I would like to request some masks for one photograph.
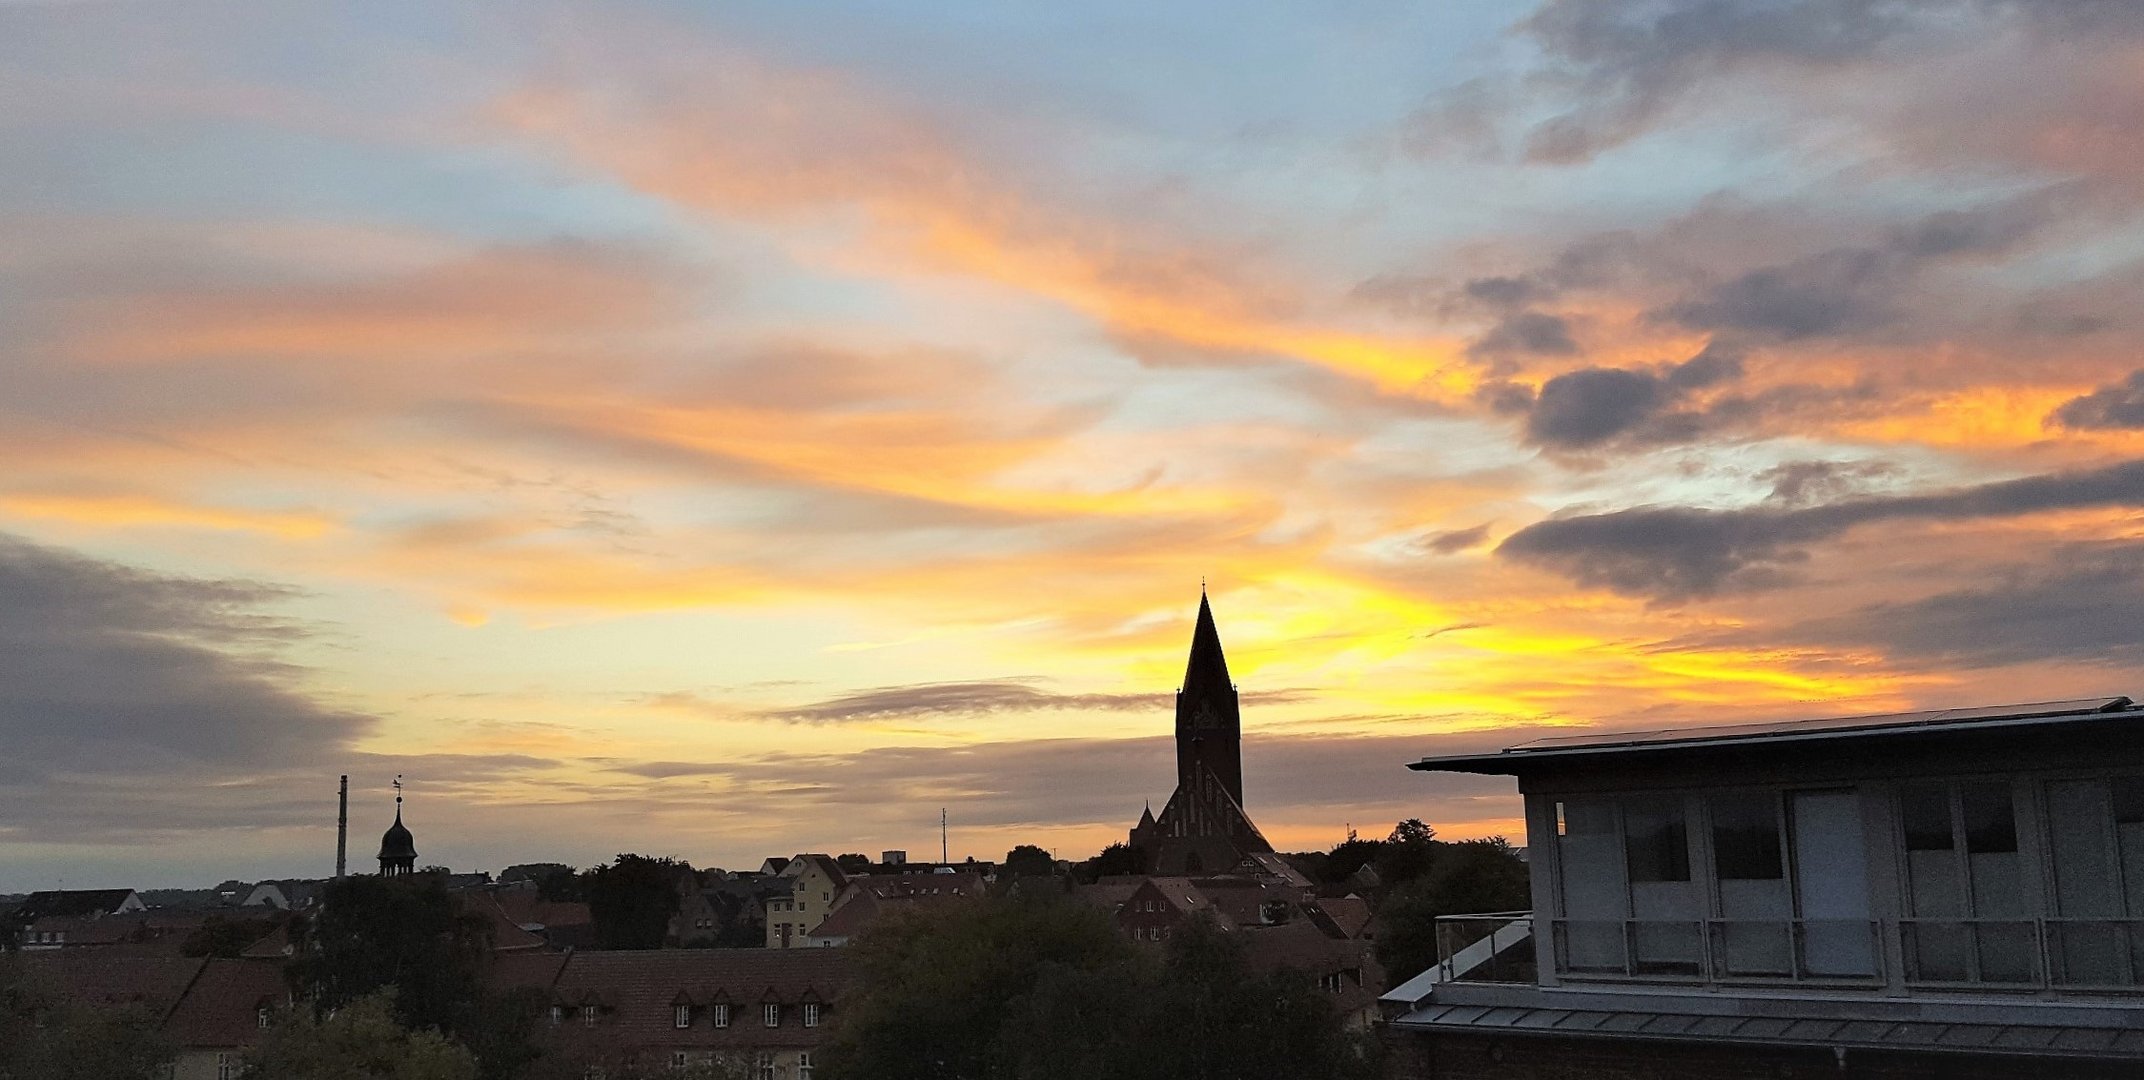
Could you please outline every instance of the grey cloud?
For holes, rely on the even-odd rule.
[[[1649,506],[1547,519],[1513,533],[1497,548],[1498,555],[1562,575],[1580,584],[1671,603],[1733,590],[1752,590],[1784,584],[1790,567],[1807,559],[1809,548],[1860,526],[1883,521],[2000,519],[2051,510],[2106,506],[2144,506],[2144,461],[2131,461],[2099,469],[2050,474],[1915,495],[1873,496],[1798,508],[1763,505],[1721,510]]]
[[[1035,686],[1035,680],[1004,679],[985,681],[922,684],[877,688],[787,708],[763,711],[762,717],[798,723],[839,723],[876,720],[1052,711],[1125,711],[1169,708],[1170,695],[1138,693],[1062,693]],[[1301,691],[1269,691],[1242,695],[1245,702],[1277,703],[1301,699]]]
[[[1785,463],[1763,472],[1759,479],[1773,484],[1769,498],[1775,502],[1797,505],[1837,500],[1858,492],[1867,481],[1889,475],[1895,471],[1892,466],[1881,462],[1847,462],[1808,460]]]
[[[2144,662],[2144,620],[2135,616],[2144,606],[2144,544],[2114,545],[2075,545],[2051,551],[2047,565],[2014,566],[1995,574],[1993,584],[1942,593],[1908,602],[1872,605],[1839,616],[1808,621],[1787,629],[1783,637],[1826,645],[1863,644],[1876,646],[1891,657],[1987,667],[2051,660],[2106,665]]]
[[[282,595],[282,590],[252,582],[210,581],[156,575],[0,535],[0,741],[9,751],[0,761],[0,781],[21,782],[55,769],[97,774],[168,775],[191,765],[244,769],[314,759],[365,732],[371,720],[320,706],[293,688],[295,670],[262,650],[299,632],[294,626],[261,613],[257,606]]]
[[[1738,332],[1783,341],[1841,334],[1889,325],[1905,317],[1907,290],[1931,268],[1947,261],[1997,256],[2015,249],[2052,220],[2074,192],[2059,186],[2019,198],[1975,208],[1934,213],[1890,229],[1877,244],[1830,248],[1774,265],[1747,270],[1653,310],[1652,316],[1697,330]]]
[[[2144,369],[2134,372],[2121,382],[2109,385],[2071,400],[2056,409],[2046,420],[2050,425],[2078,429],[2144,429]]]
[[[1432,533],[1422,538],[1418,543],[1422,549],[1440,555],[1451,555],[1479,546],[1486,542],[1490,528],[1490,523],[1483,523],[1469,528]]]
[[[1685,363],[1649,370],[1589,368],[1556,376],[1545,383],[1527,413],[1526,438],[1532,444],[1562,450],[1588,450],[1627,437],[1656,442],[1679,441],[1694,437],[1711,425],[1702,413],[1667,413],[1688,391],[1710,387],[1741,376],[1740,358],[1729,351],[1709,348]]]
[[[1477,356],[1507,353],[1519,353],[1535,355],[1573,355],[1580,349],[1570,334],[1568,325],[1562,317],[1535,311],[1521,311],[1505,316],[1486,333],[1469,346],[1469,353]]]
[[[1897,317],[1891,303],[1903,279],[1901,260],[1873,249],[1840,249],[1820,253],[1779,266],[1758,268],[1710,288],[1701,295],[1667,305],[1655,314],[1693,329],[1742,331],[1770,335],[1782,340],[1834,334],[1884,324]]]
[[[708,799],[780,799],[830,812],[910,805],[935,809],[948,792],[958,793],[955,814],[967,827],[1132,824],[1146,800],[1165,798],[1174,782],[1173,739],[1158,737],[1110,740],[1058,739],[978,744],[960,747],[889,747],[838,755],[776,755],[739,761],[651,763],[619,770],[636,775],[722,783]],[[1346,815],[1400,806],[1428,821],[1518,817],[1516,793],[1506,778],[1426,777],[1403,766],[1425,755],[1492,750],[1533,737],[1542,730],[1520,728],[1431,735],[1287,734],[1247,732],[1244,742],[1247,806],[1258,820],[1331,816],[1335,825]],[[798,776],[839,776],[839,783],[798,787]]]
[[[1556,164],[1581,162],[1645,132],[1662,111],[1700,81],[1726,71],[1757,63],[1834,67],[1864,59],[1918,23],[1911,15],[1924,4],[1869,0],[1804,0],[1782,4],[1765,0],[1550,0],[1522,24],[1557,66],[1555,71],[1584,104],[1534,127],[1526,142],[1528,160]]]

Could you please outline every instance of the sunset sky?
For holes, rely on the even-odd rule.
[[[401,772],[422,862],[471,869],[641,851],[736,868],[796,850],[935,853],[942,806],[956,858],[1033,842],[1084,858],[1169,794],[1171,710],[1204,577],[1244,702],[1247,810],[1282,849],[1319,848],[1418,815],[1450,838],[1521,831],[1510,781],[1408,773],[1408,759],[1516,743],[1551,725],[1653,726],[2144,692],[2144,5],[2128,0],[1601,0],[1172,4],[0,3],[0,889],[181,885],[332,870],[335,776],[351,774],[353,864],[368,869]]]

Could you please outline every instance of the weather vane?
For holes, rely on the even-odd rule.
[[[402,774],[397,774],[393,782],[393,786],[396,792],[396,801],[399,807],[403,800],[402,794],[403,782]]]

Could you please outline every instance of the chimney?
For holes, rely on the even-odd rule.
[[[340,779],[337,843],[335,870],[335,878],[339,880],[346,877],[347,822],[348,778],[345,773]]]

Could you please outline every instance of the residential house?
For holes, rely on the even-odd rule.
[[[844,950],[706,949],[573,952],[551,987],[547,1017],[548,1049],[582,1065],[588,1075],[636,1068],[677,1068],[725,1061],[747,1065],[754,1080],[812,1080],[830,1022],[849,980]]]
[[[765,905],[766,947],[772,949],[804,948],[809,931],[832,913],[834,897],[847,884],[848,878],[832,857],[824,854],[800,854],[787,861],[775,877],[788,886],[786,892],[775,892]]]
[[[273,960],[209,958],[164,1021],[163,1032],[176,1050],[170,1080],[239,1080],[245,1055],[293,1005],[282,963]]]
[[[25,949],[54,949],[64,947],[71,932],[80,941],[91,936],[102,937],[112,928],[104,928],[93,935],[88,931],[89,925],[106,918],[143,912],[147,908],[136,892],[127,888],[106,890],[52,890],[32,893],[14,907],[5,930],[13,934],[19,946]]]
[[[2123,697],[1783,723],[1756,723],[1544,738],[1495,753],[1423,759],[1415,770],[1513,776],[1525,801],[1533,909],[1439,919],[1440,963],[1384,996],[1395,1076],[1411,1078],[1808,1076],[1994,1078],[2144,1076],[2144,709]]]
[[[828,947],[846,945],[853,937],[888,912],[975,899],[986,895],[988,885],[980,873],[928,873],[881,875],[852,878],[835,898],[833,912],[805,935],[804,947]]]

